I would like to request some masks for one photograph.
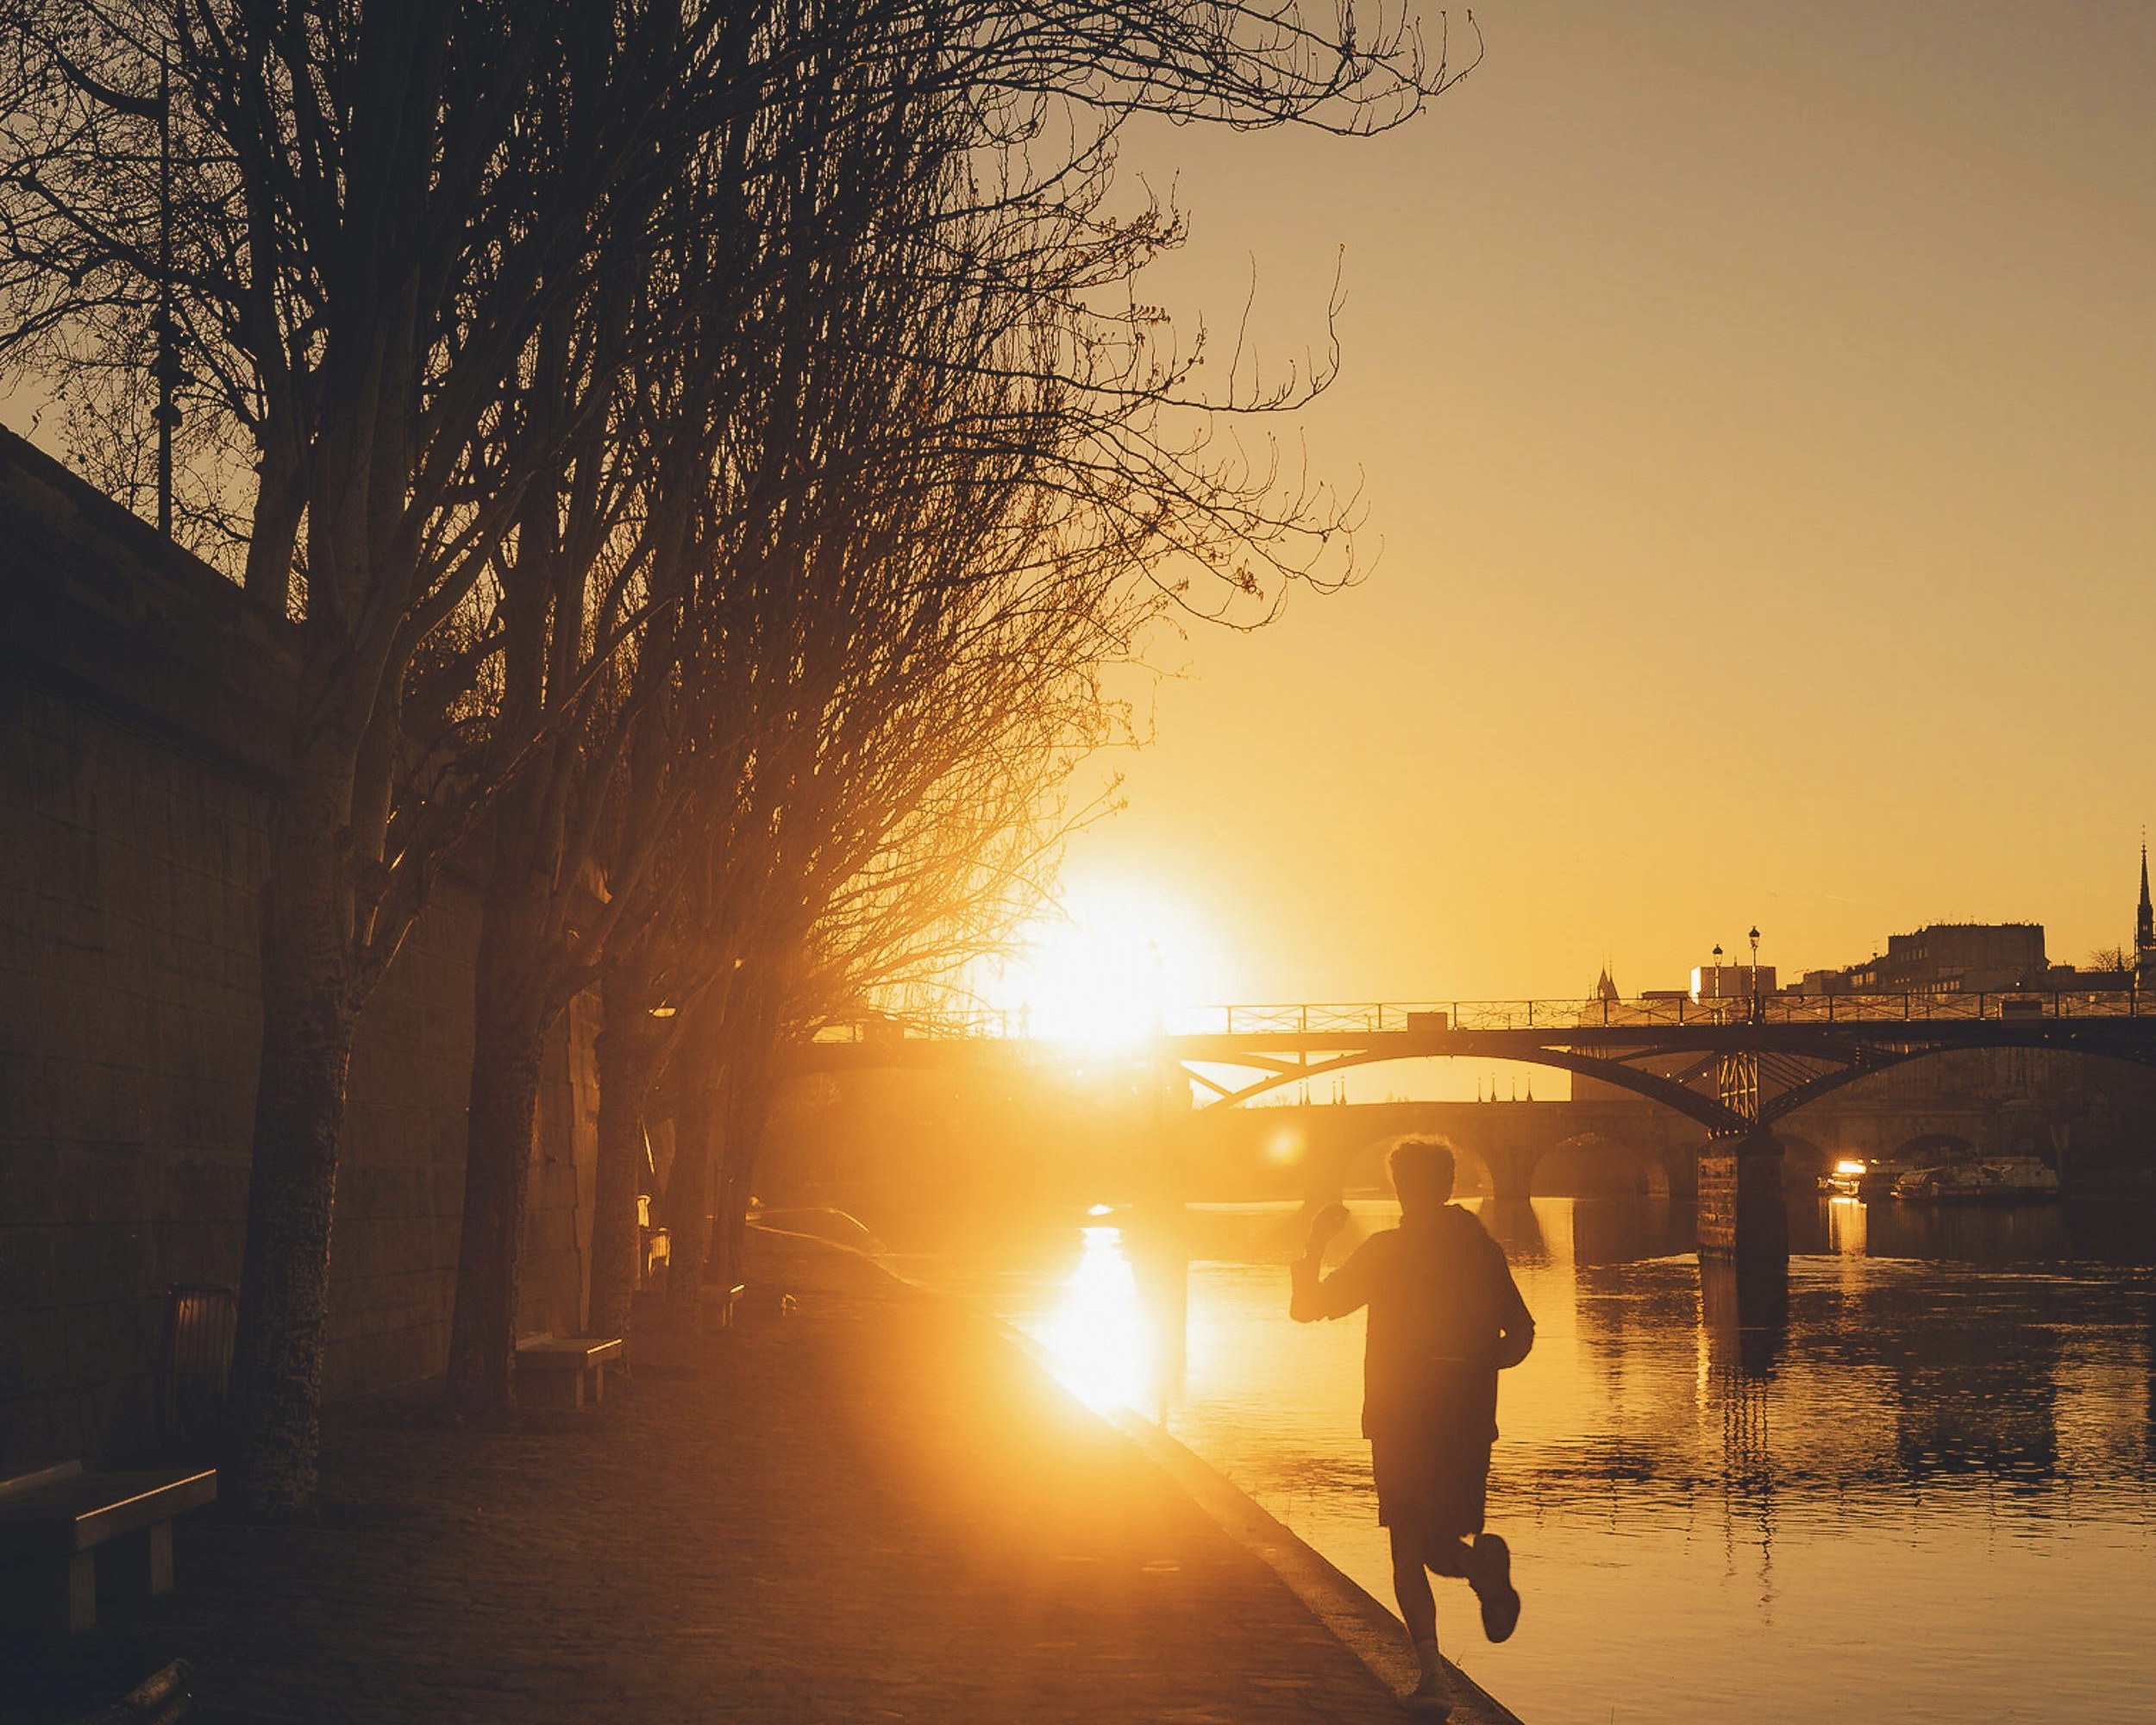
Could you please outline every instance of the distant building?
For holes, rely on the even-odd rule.
[[[1839,973],[1807,972],[1805,991],[1811,994],[1814,979],[1821,981],[1818,993],[1940,994],[1988,993],[2045,987],[2049,971],[2041,924],[1939,924],[1890,937],[1887,952]],[[1846,981],[1835,987],[1830,980],[1838,974]]]
[[[1756,991],[1769,995],[1777,990],[1776,967],[1743,964],[1717,964],[1692,969],[1689,994],[1692,1000],[1749,1000]]]
[[[2135,942],[2135,973],[2137,987],[2142,990],[2156,987],[2156,906],[2152,906],[2146,838],[2141,846],[2139,899],[2137,909]]]

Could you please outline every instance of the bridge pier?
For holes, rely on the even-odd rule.
[[[1531,1197],[1533,1172],[1541,1155],[1540,1149],[1520,1146],[1491,1146],[1479,1148],[1479,1153],[1489,1175],[1494,1199],[1505,1203],[1524,1202]]]
[[[1786,1264],[1789,1249],[1788,1215],[1783,1193],[1782,1147],[1769,1130],[1755,1129],[1745,1134],[1714,1138],[1699,1151],[1696,1211],[1696,1236],[1700,1256],[1752,1264]]]

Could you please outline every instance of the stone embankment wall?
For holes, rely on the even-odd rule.
[[[237,1287],[242,1247],[260,1019],[257,908],[294,668],[290,626],[23,442],[0,431],[0,1472],[53,1458],[123,1456],[148,1441],[168,1289],[184,1283]],[[452,869],[364,1013],[356,1038],[333,1251],[327,1393],[344,1396],[440,1371],[446,1352],[461,1214],[479,890]],[[526,1327],[576,1330],[584,1300],[596,1100],[588,1014],[574,1011],[551,1052],[536,1142],[524,1297]]]

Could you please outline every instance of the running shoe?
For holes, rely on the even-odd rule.
[[[1478,1600],[1485,1635],[1493,1643],[1501,1643],[1510,1637],[1517,1625],[1521,1608],[1520,1596],[1510,1582],[1510,1549],[1502,1537],[1493,1534],[1476,1534],[1473,1547],[1477,1561],[1470,1585]]]

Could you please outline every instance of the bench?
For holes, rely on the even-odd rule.
[[[171,1521],[175,1515],[215,1501],[216,1469],[88,1472],[75,1460],[0,1482],[0,1618],[16,1627],[40,1630],[65,1625],[69,1633],[86,1632],[96,1622],[96,1547],[122,1540],[133,1576],[152,1596],[172,1589]]]
[[[699,1291],[699,1302],[701,1327],[706,1332],[730,1328],[735,1326],[746,1290],[745,1284],[705,1284]]]
[[[522,1339],[517,1345],[517,1391],[519,1402],[529,1407],[583,1408],[587,1379],[594,1407],[603,1400],[605,1365],[623,1356],[624,1342],[619,1338],[558,1338],[543,1334]]]

